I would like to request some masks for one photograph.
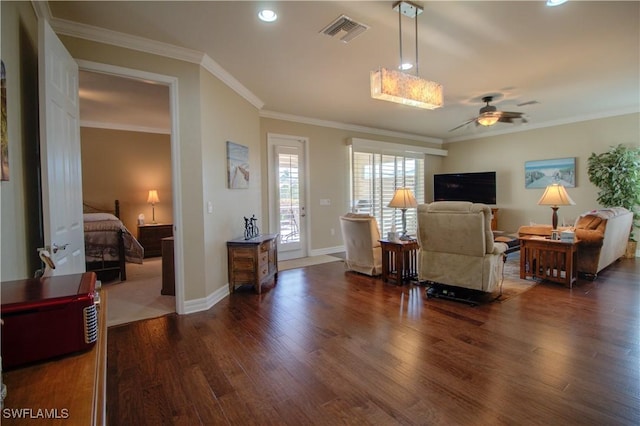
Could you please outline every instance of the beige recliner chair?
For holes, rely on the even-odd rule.
[[[495,243],[490,225],[491,217],[491,210],[487,205],[465,202],[443,201],[418,205],[418,239],[420,247],[419,256],[419,280],[424,281],[492,293],[498,290],[502,277],[504,265],[504,258],[507,245],[503,243]]]
[[[359,214],[349,213],[340,217],[340,223],[346,254],[345,266],[347,270],[354,271],[372,276],[376,276],[382,274],[382,257],[380,241],[380,235],[377,222],[374,217],[364,214]]]

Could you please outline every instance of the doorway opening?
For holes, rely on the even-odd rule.
[[[173,189],[179,187],[179,154],[176,123],[176,101],[177,79],[108,65],[78,60],[80,71],[79,83],[83,181],[83,198],[104,206],[117,198],[120,203],[122,222],[134,237],[141,241],[146,253],[142,264],[127,263],[127,279],[110,289],[109,325],[175,312],[184,313],[184,296],[181,265],[182,249],[180,234],[179,193]],[[164,238],[173,233],[173,296],[162,283]],[[110,169],[106,177],[89,165],[102,160],[101,169]],[[151,205],[148,196],[151,191],[156,191],[157,196]]]

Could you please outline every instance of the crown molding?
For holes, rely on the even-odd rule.
[[[414,141],[433,143],[443,145],[443,140],[441,139],[413,134],[387,130],[326,120],[319,119],[289,114],[266,110],[261,110],[259,114],[261,118],[267,118],[295,122],[299,123],[344,130],[360,132],[390,137],[394,137],[406,139]]]
[[[263,107],[265,103],[256,96],[209,56],[201,52],[145,38],[93,26],[56,18],[51,18],[50,23],[54,31],[59,34],[106,44],[143,52],[200,65],[202,67],[225,84],[258,109]]]
[[[265,103],[244,86],[221,66],[209,56],[205,54],[202,59],[200,65],[210,73],[218,78],[237,93],[259,110],[263,108],[264,104]]]
[[[53,29],[56,33],[77,38],[84,39],[96,42],[144,52],[187,62],[198,64],[202,61],[204,54],[200,52],[141,37],[80,23],[57,18],[52,18],[50,22]]]

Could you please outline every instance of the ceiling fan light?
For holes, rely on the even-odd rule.
[[[495,124],[499,121],[500,115],[496,113],[490,112],[486,113],[484,113],[480,115],[477,119],[478,124],[485,126],[491,126]]]

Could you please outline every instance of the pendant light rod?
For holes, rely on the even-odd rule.
[[[414,17],[415,25],[415,60],[416,76],[419,76],[418,59],[418,18],[417,20],[418,14],[416,10],[416,16]]]
[[[398,11],[399,45],[400,61],[400,69],[404,71],[402,32],[402,14],[414,20],[415,44],[415,69],[416,67],[415,75],[419,76],[418,43],[418,25],[417,18],[423,11],[422,7],[409,1],[403,0],[394,2],[393,9]]]
[[[398,7],[398,11],[399,29],[399,45],[400,61],[399,65],[400,69],[403,69],[403,54],[402,33],[402,20],[401,15],[402,17],[401,9],[402,8]]]

